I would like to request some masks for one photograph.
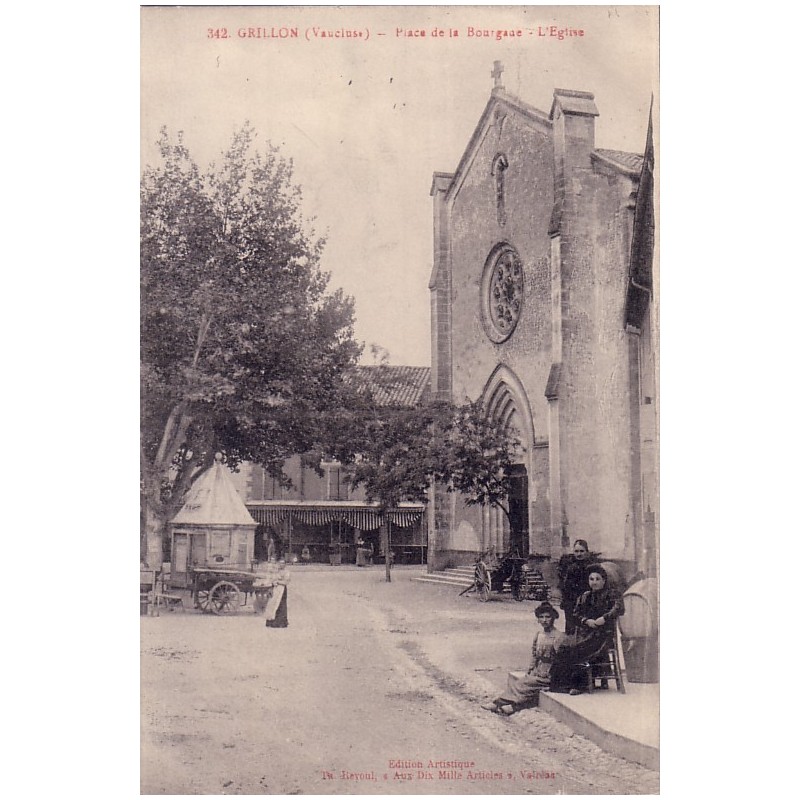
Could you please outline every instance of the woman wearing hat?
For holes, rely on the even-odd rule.
[[[538,702],[539,691],[550,684],[550,671],[556,652],[563,647],[566,639],[565,635],[554,628],[554,623],[560,614],[549,602],[543,602],[536,608],[534,613],[542,629],[534,635],[530,667],[526,673],[509,673],[507,689],[493,701],[483,706],[484,709],[509,715],[515,712],[518,706]]]
[[[567,691],[571,694],[579,694],[586,688],[588,679],[586,666],[604,657],[613,643],[616,632],[616,619],[624,613],[622,601],[617,591],[611,586],[605,569],[600,564],[591,564],[587,570],[589,590],[580,595],[575,607],[575,615],[578,627],[575,646],[563,648],[554,660],[551,672],[551,690],[556,691]]]

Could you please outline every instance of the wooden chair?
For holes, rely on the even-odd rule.
[[[615,626],[613,642],[602,659],[587,664],[587,680],[588,692],[592,692],[596,689],[595,681],[600,681],[600,688],[607,689],[609,680],[615,680],[617,691],[622,694],[626,693],[621,670],[618,642],[618,634]]]
[[[140,612],[142,616],[148,615],[152,615],[155,607],[155,597],[157,578],[157,574],[155,570],[150,570],[140,569]]]
[[[173,611],[178,610],[185,611],[182,597],[178,595],[167,593],[165,590],[169,583],[168,579],[170,574],[170,569],[171,565],[168,562],[162,565],[162,569],[157,576],[153,592],[153,599],[156,611],[156,616],[159,616],[159,608],[163,607],[167,610]]]

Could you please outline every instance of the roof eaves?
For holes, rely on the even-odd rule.
[[[601,149],[595,149],[591,155],[592,159],[597,160],[621,173],[633,178],[639,178],[641,171],[641,165],[637,168],[623,163],[612,156],[609,151]],[[628,154],[641,159],[642,157],[637,154]]]

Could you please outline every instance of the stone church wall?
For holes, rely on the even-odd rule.
[[[631,479],[632,467],[630,372],[628,335],[624,329],[623,306],[627,274],[625,251],[630,225],[629,212],[624,206],[631,189],[630,180],[598,174],[589,168],[580,171],[568,186],[567,206],[573,208],[562,248],[565,281],[562,298],[563,362],[561,392],[561,423],[566,434],[562,440],[562,492],[570,540],[584,538],[607,558],[632,559],[633,516]]]
[[[515,372],[525,386],[531,405],[537,437],[546,437],[546,405],[544,390],[550,365],[550,289],[548,225],[553,199],[552,141],[546,133],[530,129],[510,113],[503,123],[501,136],[497,123],[484,140],[452,204],[451,233],[453,352],[453,391],[456,402],[478,398],[498,362],[505,364]],[[501,242],[507,242],[517,250],[524,266],[524,296],[522,313],[517,328],[506,342],[495,344],[486,335],[481,318],[481,279],[486,261],[493,247]],[[505,154],[509,163],[505,179],[506,223],[501,226],[497,219],[495,178],[492,174],[492,161],[499,152]]]
[[[484,392],[523,435],[528,482],[528,518],[531,552],[557,558],[577,538],[586,538],[592,548],[627,569],[640,559],[643,496],[655,495],[642,482],[655,482],[654,436],[640,385],[652,371],[649,362],[642,373],[640,351],[650,346],[625,328],[625,310],[636,181],[633,170],[595,147],[595,122],[598,112],[590,93],[556,90],[550,117],[496,90],[455,174],[435,173],[433,186],[436,237],[432,304],[434,374],[439,391],[457,403],[480,398]],[[501,328],[488,335],[483,317],[484,272],[490,257],[501,244],[514,248],[524,271],[523,303],[515,329],[504,341]],[[498,542],[498,518],[464,509],[460,503],[437,509],[442,557],[447,560],[467,555],[469,542],[482,530],[479,547]]]

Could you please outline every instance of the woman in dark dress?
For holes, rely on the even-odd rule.
[[[356,544],[356,567],[364,567],[368,565],[369,561],[369,550],[363,538],[359,537]]]
[[[574,614],[578,625],[575,646],[563,649],[557,653],[551,669],[551,690],[578,694],[587,688],[588,678],[587,665],[602,659],[613,644],[616,633],[616,621],[624,612],[622,601],[617,591],[609,585],[607,572],[599,564],[592,564],[588,569],[588,580],[589,590],[583,593],[576,603]]]
[[[270,599],[270,603],[273,599],[276,601],[271,607],[269,601],[266,610],[266,627],[279,628],[283,628],[288,627],[288,588],[284,585],[279,585],[275,587],[275,594]],[[277,604],[277,608],[273,607]]]
[[[589,560],[589,548],[586,540],[578,539],[574,543],[572,555],[566,557],[563,566],[560,570],[561,607],[565,614],[565,634],[569,636],[575,634],[577,627],[577,621],[574,613],[576,604],[581,595],[588,590],[588,567],[592,564]]]
[[[285,564],[281,561],[282,566],[275,582],[272,595],[267,603],[266,610],[266,627],[279,628],[283,628],[288,627],[288,587],[289,577],[286,572]]]

